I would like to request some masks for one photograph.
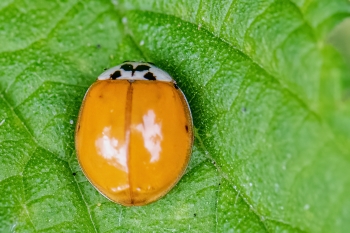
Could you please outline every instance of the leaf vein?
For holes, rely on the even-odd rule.
[[[72,4],[70,8],[69,7],[63,15],[62,15],[60,19],[58,19],[56,23],[49,29],[47,33],[44,34],[39,36],[24,47],[18,48],[19,49],[8,50],[5,52],[14,52],[24,50],[29,47],[30,47],[36,43],[48,37],[56,28],[59,24],[65,17],[76,5],[80,3],[80,1],[76,1],[76,2]]]
[[[15,116],[19,119],[22,124],[24,128],[35,143],[37,146],[38,144],[32,133],[30,131],[26,123],[25,122],[15,110],[9,103],[4,95],[0,95],[0,99],[1,97],[7,106]]]
[[[77,180],[75,176],[74,175],[74,180],[77,187],[81,196],[81,198],[83,201],[87,210],[88,216],[89,216],[89,220],[90,220],[93,226],[94,230],[94,232],[98,232],[94,221],[93,220],[91,212],[90,207],[85,199],[85,198]],[[67,164],[69,164],[69,168],[70,168],[71,172],[73,172],[73,170],[71,166],[70,165],[70,163]]]
[[[237,0],[231,0],[231,2],[228,8],[227,7],[227,11],[224,16],[220,24],[219,29],[220,27],[218,34],[219,35],[221,35],[224,23],[225,22],[227,21],[232,8],[235,2],[236,4]],[[211,33],[214,35],[212,32]]]
[[[254,19],[252,20],[244,33],[243,38],[244,39],[243,44],[245,43],[245,39],[247,36],[248,30],[249,32],[251,28],[258,20],[258,19],[265,15],[268,11],[268,10],[272,5],[276,3],[276,0],[275,0],[271,2],[260,14],[256,15]]]

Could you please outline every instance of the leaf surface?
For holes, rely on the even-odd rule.
[[[215,1],[211,0],[183,1],[111,1],[34,1],[5,0],[0,3],[0,155],[0,232],[56,232],[61,231],[98,232],[347,232],[350,228],[350,91],[349,68],[341,56],[328,42],[329,32],[350,13],[349,1],[310,0],[306,1],[289,0],[271,1]],[[82,99],[87,89],[104,69],[118,64],[125,60],[147,60],[155,63],[173,76],[187,97],[192,110],[196,132],[195,144],[190,164],[185,175],[174,189],[162,199],[148,206],[127,208],[108,201],[95,190],[82,174],[77,161],[74,148],[74,128]]]

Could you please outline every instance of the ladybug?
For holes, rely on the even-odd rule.
[[[156,201],[169,192],[181,178],[184,173],[190,158],[193,142],[193,125],[191,113],[188,103],[184,95],[170,75],[153,64],[145,62],[125,62],[103,72],[88,90],[82,102],[76,127],[75,143],[78,160],[83,172],[92,185],[103,195],[112,201],[125,206],[140,206]]]

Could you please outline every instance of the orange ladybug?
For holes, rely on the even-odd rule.
[[[125,62],[103,72],[87,91],[81,107],[76,127],[75,142],[78,160],[84,174],[94,187],[103,195],[114,202],[127,206],[140,206],[156,201],[167,193],[180,179],[184,173],[189,161],[193,142],[193,126],[191,112],[185,96],[168,73],[158,68],[151,63],[139,62]]]

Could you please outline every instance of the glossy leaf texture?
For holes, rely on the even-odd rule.
[[[0,6],[0,232],[289,232],[348,232],[350,228],[350,63],[329,42],[330,35],[336,26],[350,15],[350,3],[345,0],[277,0],[273,1],[221,0],[170,1],[142,0],[99,1],[95,0],[64,0],[50,1],[2,0]],[[74,128],[82,99],[87,89],[104,69],[118,64],[125,60],[145,60],[153,62],[173,76],[187,97],[192,110],[196,134],[193,155],[185,176],[172,191],[161,200],[144,207],[123,207],[109,201],[99,194],[84,177],[78,165],[74,147]],[[337,34],[331,38],[340,49],[350,40],[337,40]]]

